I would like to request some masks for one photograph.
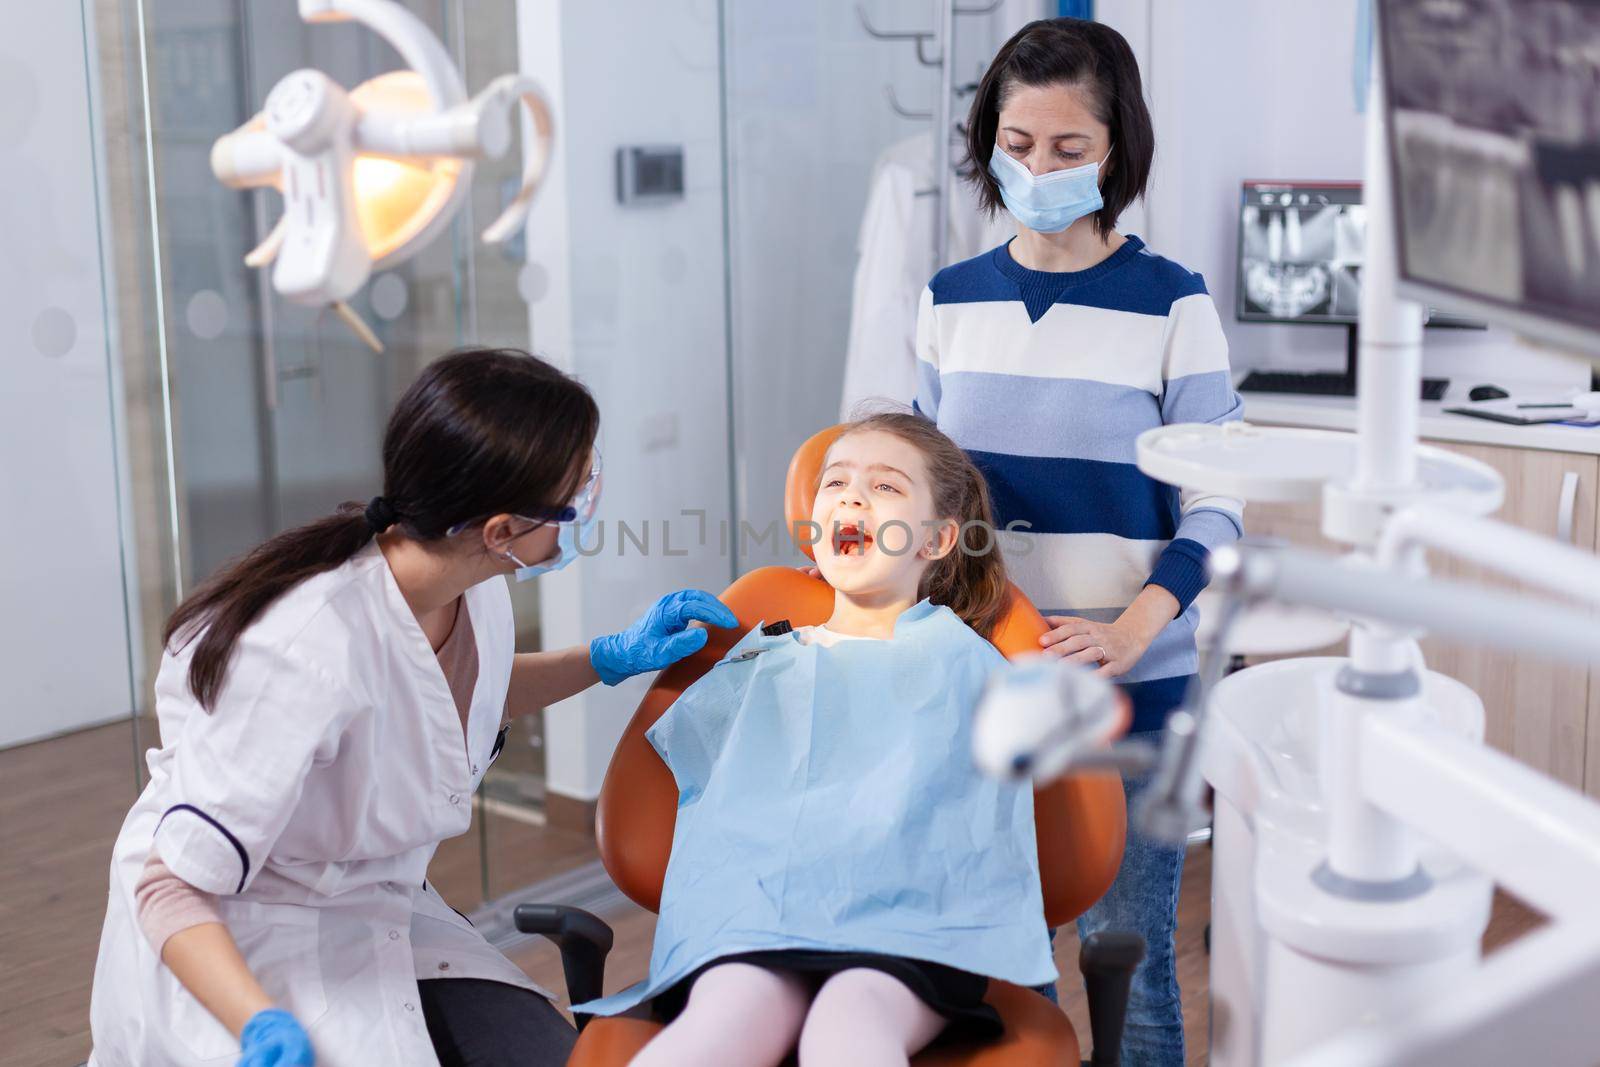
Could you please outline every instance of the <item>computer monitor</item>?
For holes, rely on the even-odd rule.
[[[1600,32],[1600,4],[1592,0],[1379,0],[1379,24],[1393,180],[1401,296],[1506,325],[1519,333],[1600,359]]]
[[[1239,387],[1273,392],[1315,392],[1354,396],[1357,352],[1361,277],[1365,255],[1366,221],[1361,182],[1248,180],[1241,190],[1236,315],[1239,321],[1339,325],[1347,328],[1346,365],[1343,374],[1321,375],[1257,373],[1246,378]],[[1429,310],[1429,326],[1483,329],[1483,323]],[[1430,400],[1442,395],[1446,383],[1434,378],[1423,392]]]
[[[1236,317],[1242,321],[1356,326],[1359,322],[1360,282],[1365,252],[1366,216],[1360,181],[1295,182],[1251,180],[1244,183],[1241,195]],[[1430,309],[1428,323],[1434,326],[1479,327],[1483,324]]]
[[[1303,183],[1247,181],[1241,195],[1237,316],[1242,321],[1351,324],[1358,320],[1359,278],[1363,249],[1365,219],[1360,182]]]

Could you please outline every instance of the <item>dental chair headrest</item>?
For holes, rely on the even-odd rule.
[[[804,530],[799,524],[810,520],[820,477],[823,461],[829,448],[842,434],[846,428],[845,424],[838,424],[817,432],[799,447],[793,457],[786,477],[785,496],[785,513],[790,533],[805,555],[814,560],[816,555],[809,539],[802,535]]]

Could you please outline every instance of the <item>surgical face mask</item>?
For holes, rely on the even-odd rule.
[[[517,564],[516,579],[520,582],[562,569],[575,560],[579,554],[579,545],[592,529],[601,489],[601,466],[600,455],[597,448],[589,478],[570,506],[562,510],[556,521],[558,526],[557,553],[553,558],[536,564],[526,564],[507,548],[505,555],[507,559]]]
[[[566,567],[578,557],[580,545],[592,530],[602,485],[600,453],[596,448],[592,468],[585,484],[571,504],[538,516],[514,516],[536,524],[533,529],[552,523],[558,525],[557,554],[550,559],[534,564],[526,564],[507,547],[502,556],[519,567],[514,573],[518,581],[525,581]],[[451,528],[448,534],[455,535],[471,524],[463,523]]]
[[[526,564],[507,548],[505,557],[519,566],[514,575],[518,581],[525,581],[564,568],[577,558],[580,541],[589,534],[593,524],[592,513],[589,519],[581,521],[560,522],[557,543],[557,554],[553,558],[537,564]]]
[[[1099,171],[1106,159],[1074,168],[1035,175],[997,143],[992,150],[988,169],[999,185],[1003,203],[1016,220],[1028,229],[1041,233],[1060,233],[1081,218],[1101,209],[1103,201],[1099,185]]]

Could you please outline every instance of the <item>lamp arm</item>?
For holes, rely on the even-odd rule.
[[[1523,651],[1580,664],[1600,663],[1600,622],[1580,609],[1463,583],[1411,576],[1394,570],[1352,566],[1351,561],[1302,550],[1229,545],[1214,551],[1209,559],[1213,580],[1227,594],[1224,631],[1230,628],[1242,605],[1265,600],[1308,606],[1392,626],[1407,626],[1473,643]],[[1171,841],[1183,840],[1203,791],[1201,756],[1209,698],[1220,675],[1214,665],[1191,690],[1184,708],[1168,717],[1156,777],[1133,814],[1147,835]],[[1545,538],[1533,538],[1544,552],[1554,547]],[[1226,648],[1226,632],[1217,635],[1218,648]]]
[[[1212,571],[1228,591],[1249,600],[1269,599],[1323,609],[1356,618],[1417,627],[1434,634],[1506,650],[1524,651],[1559,660],[1584,664],[1600,662],[1600,623],[1585,610],[1465,583],[1397,574],[1392,570],[1360,568],[1334,558],[1305,550],[1228,546],[1212,553]],[[1535,537],[1542,552],[1559,547]]]
[[[299,12],[303,20],[309,23],[352,21],[360,22],[385,39],[398,53],[404,62],[421,76],[431,92],[436,109],[444,110],[466,101],[467,95],[461,76],[448,52],[422,20],[393,0],[299,0]]]
[[[517,194],[498,217],[483,230],[481,239],[490,244],[502,243],[524,227],[533,201],[547,174],[554,145],[554,122],[545,96],[538,82],[526,75],[508,74],[495,79],[471,104],[485,123],[497,123],[485,126],[485,146],[490,155],[498,156],[510,145],[509,114],[519,101],[530,120],[524,129],[524,162],[522,184]]]
[[[1404,572],[1405,557],[1417,548],[1434,548],[1560,595],[1600,604],[1600,558],[1561,542],[1491,519],[1464,515],[1416,505],[1394,514],[1386,525],[1376,549],[1376,561],[1385,571]]]
[[[236,189],[249,189],[277,185],[283,165],[282,144],[278,138],[266,132],[259,115],[244,126],[218,139],[213,146],[210,156],[210,164],[214,175],[223,185]]]

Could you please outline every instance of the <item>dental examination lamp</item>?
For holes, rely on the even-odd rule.
[[[1059,661],[1004,667],[987,692],[974,727],[974,758],[995,777],[1044,780],[1082,768],[1154,769],[1130,817],[1147,835],[1178,843],[1201,821],[1205,784],[1213,785],[1211,1048],[1212,1067],[1460,1067],[1523,1062],[1548,1067],[1595,1067],[1600,1050],[1600,803],[1483,744],[1483,703],[1464,685],[1426,668],[1417,639],[1425,634],[1572,663],[1600,665],[1600,558],[1487,517],[1503,503],[1504,481],[1486,464],[1418,442],[1423,306],[1402,299],[1385,109],[1374,105],[1367,115],[1368,256],[1362,288],[1357,433],[1243,425],[1165,425],[1140,435],[1136,458],[1145,474],[1180,488],[1263,502],[1320,502],[1323,535],[1352,549],[1344,557],[1244,543],[1212,553],[1212,583],[1223,595],[1223,620],[1184,707],[1170,716],[1159,751],[1110,741],[1109,685],[1076,666]],[[1242,614],[1267,601],[1331,611],[1353,622],[1347,656],[1282,659],[1223,676],[1232,629]],[[1480,949],[1496,885],[1544,915],[1546,924],[1486,958]],[[1428,577],[1425,549],[1452,555],[1554,598]],[[1371,99],[1384,100],[1382,68],[1373,69]]]
[[[521,189],[501,215],[482,232],[486,243],[504,242],[524,226],[551,152],[552,120],[537,83],[521,74],[504,74],[469,100],[461,76],[441,43],[418,17],[391,0],[299,0],[299,14],[307,23],[359,22],[386,39],[410,68],[377,75],[348,91],[320,71],[306,68],[289,73],[269,92],[262,111],[214,144],[210,163],[217,178],[232,189],[275,188],[284,196],[284,213],[264,241],[244,258],[249,267],[272,266],[272,287],[288,300],[313,307],[332,306],[366,343],[381,352],[381,344],[347,303],[376,269],[394,265],[414,255],[445,228],[468,193],[475,158],[500,158],[512,143],[511,116],[520,101],[532,122],[533,140],[527,147]]]

